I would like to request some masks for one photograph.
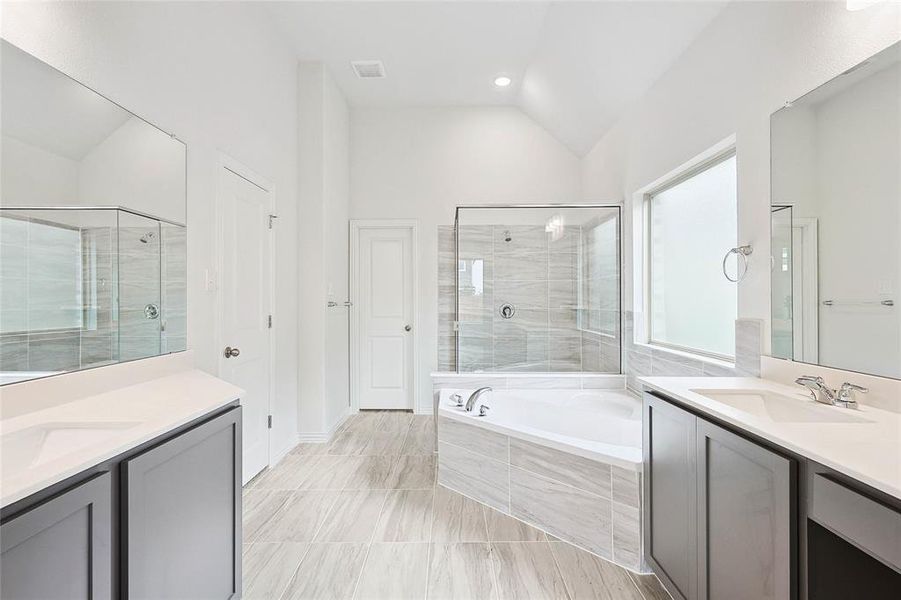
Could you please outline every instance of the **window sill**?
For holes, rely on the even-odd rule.
[[[719,359],[704,355],[678,350],[663,346],[641,342],[633,342],[634,346],[640,348],[649,353],[655,351],[664,353],[681,358],[689,359],[703,363],[723,368],[735,368],[736,366],[734,359],[730,361],[728,360]]]

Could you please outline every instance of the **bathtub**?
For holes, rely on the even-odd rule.
[[[473,390],[455,389],[442,389],[439,398],[439,416],[448,418],[587,458],[613,464],[629,470],[640,471],[642,463],[642,405],[640,399],[623,390],[582,390],[574,389],[552,390],[547,389],[533,390],[505,389],[495,390],[482,395],[471,413],[455,406],[450,396],[458,393],[465,402]],[[489,406],[486,416],[478,416],[480,405]]]
[[[451,397],[458,393],[465,403],[473,389],[444,388],[437,395],[438,483],[633,571],[649,572],[642,558],[641,512],[642,416],[641,401],[624,390],[600,389],[497,389],[480,396],[470,413],[456,406]],[[490,407],[484,416],[478,416],[481,405]]]

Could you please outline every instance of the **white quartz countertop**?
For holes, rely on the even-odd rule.
[[[243,390],[198,370],[188,369],[180,372],[89,396],[0,420],[0,503],[4,507],[58,482],[125,452],[239,399]]]
[[[802,388],[754,378],[684,377],[648,377],[639,379],[646,389],[655,390],[703,414],[709,415],[738,429],[749,432],[797,454],[822,464],[901,500],[901,414],[860,404],[856,410],[815,403]],[[855,422],[831,422],[827,419],[808,422],[778,421],[763,415],[754,415],[700,394],[696,390],[738,391],[743,390],[767,391],[795,399],[802,404],[812,404],[817,411],[837,411],[837,419],[845,416],[860,417]]]

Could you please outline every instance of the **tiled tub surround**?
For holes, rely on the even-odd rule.
[[[624,392],[567,392],[569,399],[562,404],[583,403],[578,409],[559,407],[557,419],[552,409],[543,413],[545,423],[538,425],[543,415],[497,416],[534,404],[534,398],[522,392],[508,400],[484,398],[484,403],[493,407],[486,418],[466,416],[449,406],[450,390],[445,390],[438,417],[438,479],[439,483],[631,570],[646,571],[641,559],[640,486],[641,453],[640,446],[640,401]],[[629,422],[635,425],[634,440],[621,437]],[[578,439],[578,435],[603,437],[604,432],[617,439]],[[562,431],[567,416],[578,420],[569,424],[571,431]],[[541,431],[540,426],[557,429],[557,432]],[[556,404],[564,395],[558,390]],[[605,397],[612,402],[603,407]]]
[[[438,247],[438,361],[440,370],[468,372],[477,371],[584,372],[620,373],[619,271],[618,242],[614,228],[607,233],[602,225],[566,226],[558,240],[546,233],[544,226],[461,225],[459,259],[456,263],[454,227],[439,227]],[[506,302],[516,307],[512,318],[504,319],[498,309]],[[459,279],[460,330],[454,331],[458,275]],[[459,358],[456,351],[458,337],[460,343]]]

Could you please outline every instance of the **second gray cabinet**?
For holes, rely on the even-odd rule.
[[[126,597],[130,599],[225,599],[241,592],[241,433],[240,409],[233,409],[183,434],[122,462],[124,494],[123,516],[124,532],[123,577]]]
[[[686,600],[787,600],[796,597],[796,559],[795,538],[797,461],[732,432],[661,398],[646,393],[644,398],[645,496],[645,544],[647,560],[673,596]]]

